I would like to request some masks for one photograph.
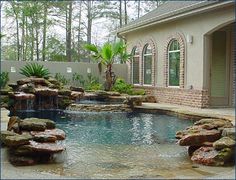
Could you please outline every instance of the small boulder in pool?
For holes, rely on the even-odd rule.
[[[65,147],[60,145],[58,145],[55,143],[41,143],[33,141],[29,141],[29,143],[30,144],[21,146],[13,151],[15,153],[13,154],[22,155],[33,155],[50,154],[57,153],[61,152],[65,150]]]
[[[58,139],[56,140],[64,140],[66,136],[65,132],[63,130],[55,128],[56,129],[47,129],[44,131],[31,131],[30,134],[34,136],[54,136]]]
[[[18,166],[35,165],[33,164],[49,163],[53,159],[53,155],[61,152],[67,149],[63,145],[57,144],[57,141],[64,140],[66,135],[64,131],[56,128],[55,122],[49,119],[29,118],[24,119],[20,119],[15,116],[9,119],[8,128],[9,131],[1,131],[1,143],[8,147],[10,152],[9,157],[9,161],[14,165]]]

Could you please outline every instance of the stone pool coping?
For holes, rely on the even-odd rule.
[[[213,118],[230,120],[233,124],[235,127],[235,112],[234,108],[215,108],[203,109],[190,107],[177,105],[168,104],[160,103],[142,103],[142,106],[135,106],[135,111],[142,112],[158,113],[163,114],[172,115],[185,119],[195,120],[199,120],[203,118]]]

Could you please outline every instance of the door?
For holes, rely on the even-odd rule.
[[[228,106],[229,104],[229,80],[230,74],[229,63],[230,45],[229,32],[225,31],[221,30],[223,31],[217,31],[212,34],[212,50],[211,67],[211,71],[210,75],[211,81],[210,80],[211,85],[210,92],[210,102],[211,106]]]

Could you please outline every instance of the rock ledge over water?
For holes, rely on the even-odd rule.
[[[13,165],[20,166],[32,165],[42,163],[48,163],[52,161],[54,157],[53,154],[63,152],[66,148],[62,145],[57,142],[65,139],[66,135],[64,131],[60,129],[57,129],[55,123],[51,120],[47,119],[31,118],[21,119],[16,116],[12,116],[9,120],[8,127],[6,131],[1,131],[1,144],[9,148],[9,160]]]

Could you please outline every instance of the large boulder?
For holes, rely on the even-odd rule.
[[[14,150],[14,154],[19,155],[29,155],[46,154],[51,154],[61,152],[65,150],[65,147],[61,145],[59,145],[55,143],[41,143],[33,141],[30,141],[28,145],[24,145],[19,147]]]
[[[176,132],[175,137],[178,139],[180,139],[186,135],[190,134],[201,133],[199,132],[203,130],[201,126],[189,126],[191,127],[187,127],[185,130],[179,131]]]
[[[42,134],[37,134],[33,136],[33,140],[37,142],[55,142],[57,139],[57,137],[52,135]]]
[[[38,121],[40,122],[32,122],[24,120],[25,121],[23,121],[19,123],[19,127],[22,132],[22,130],[31,131],[44,131],[46,128],[46,123],[42,122]]]
[[[14,92],[16,93],[9,94],[9,97],[16,100],[24,100],[35,99],[35,95],[33,94],[21,92]]]
[[[29,93],[34,94],[35,92],[35,85],[31,83],[27,83],[29,84],[26,84],[19,86],[19,91],[23,91],[25,93]]]
[[[34,118],[25,118],[24,121],[30,122],[34,123],[41,122],[46,124],[46,129],[54,129],[56,126],[55,122],[49,119]]]
[[[222,138],[218,140],[213,143],[213,147],[216,149],[223,149],[229,147],[227,148],[231,148],[235,147],[235,141],[232,139],[228,137],[222,137]]]
[[[217,130],[201,130],[201,131],[194,133],[185,135],[178,141],[179,145],[184,146],[200,146],[205,142],[213,142],[217,140],[221,137],[221,132]]]
[[[83,96],[83,92],[72,91],[70,96],[72,100],[81,99]]]
[[[47,85],[46,79],[42,78],[35,77],[31,77],[30,80],[32,83],[37,84],[43,85]]]
[[[191,158],[192,161],[200,164],[207,165],[216,166],[220,166],[224,165],[233,158],[233,150],[229,148],[225,148],[218,151],[212,147],[202,147],[193,152],[193,154]]]
[[[2,100],[2,95],[8,95],[10,91],[11,92],[13,92],[9,89],[11,88],[7,89],[0,89],[0,93],[1,97]]]
[[[70,90],[73,91],[80,92],[84,93],[84,88],[80,87],[78,87],[70,86]]]
[[[214,127],[215,129],[218,128],[228,128],[233,127],[233,125],[230,121],[222,119],[216,119],[208,118],[204,118],[206,119],[202,119],[194,123],[194,125],[210,126],[213,130]]]
[[[154,103],[158,102],[157,101],[155,97],[156,96],[149,95],[145,95],[143,99],[143,102]]]
[[[122,95],[118,92],[112,91],[107,91],[107,94],[110,96],[120,96]]]
[[[235,132],[235,127],[233,128],[224,128],[222,132],[222,136],[226,137],[230,137],[230,138],[235,140],[236,139]]]
[[[31,79],[29,78],[23,78],[25,79],[21,79],[17,81],[17,84],[20,85],[26,84],[31,82]]]
[[[72,95],[71,94],[71,90],[67,89],[60,89],[58,92],[59,95],[68,96]]]
[[[35,93],[36,95],[45,96],[57,96],[58,94],[58,90],[57,89],[53,89],[46,87],[38,87],[40,88],[35,88]]]
[[[135,106],[141,106],[142,105],[143,97],[141,96],[127,96],[125,102],[124,100],[124,104],[126,104],[130,106],[132,108]]]
[[[62,109],[66,109],[66,107],[70,105],[72,102],[73,104],[73,100],[71,99],[69,98],[71,97],[59,95],[58,98],[58,108]]]
[[[36,159],[31,157],[19,156],[11,155],[9,158],[9,160],[13,165],[18,166],[25,166],[34,165],[38,162],[35,160]]]
[[[59,129],[55,128],[57,129],[47,129],[44,131],[32,131],[29,133],[33,136],[54,136],[58,139],[56,140],[64,140],[66,136],[65,132],[63,130]]]
[[[6,141],[6,137],[10,136],[14,136],[19,135],[11,131],[8,131],[4,130],[6,131],[1,131],[0,135],[1,141],[1,143],[5,144],[3,143]]]
[[[21,121],[21,119],[20,118],[16,116],[12,116],[12,118],[11,116],[8,122],[7,130],[9,131],[13,130],[15,125],[17,124],[18,125]]]
[[[9,147],[16,147],[22,145],[29,144],[29,141],[33,139],[34,138],[30,135],[14,135],[12,136],[6,136],[5,140],[3,141],[2,141],[4,145],[8,146]]]
[[[18,84],[14,83],[10,83],[7,85],[11,88],[12,88],[13,91],[17,91],[18,89]]]

